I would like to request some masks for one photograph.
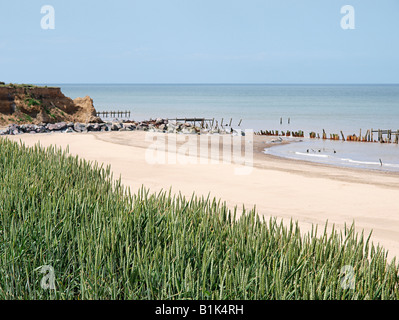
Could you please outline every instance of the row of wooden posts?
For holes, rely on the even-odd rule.
[[[96,114],[98,117],[109,118],[130,118],[131,114],[131,112],[129,111],[99,111],[101,112],[96,112]]]
[[[362,132],[360,128],[359,136],[354,135],[347,135],[346,139],[342,131],[340,131],[341,136],[343,141],[372,142],[389,143],[394,143],[399,144],[399,128],[397,131],[389,130],[380,130],[382,129],[375,130],[371,129],[366,131],[366,135],[362,136]],[[330,134],[330,140],[340,140],[339,134]],[[319,134],[316,135],[315,131],[310,133],[310,138],[320,138]],[[322,139],[327,139],[327,135],[324,129],[323,130]],[[374,140],[374,133],[377,133],[377,140]],[[383,136],[386,135],[386,137]]]
[[[371,129],[366,131],[366,135],[362,136],[362,132],[360,128],[359,137],[354,134],[345,137],[341,130],[340,133],[343,141],[373,142],[388,143],[392,142],[398,144],[399,142],[399,129],[395,131],[391,130],[380,130],[382,129],[375,130]],[[171,121],[184,121],[184,123],[193,122],[194,127],[198,121],[201,128],[219,128],[219,122],[214,118],[210,119],[202,118],[175,118],[166,120]],[[120,118],[130,118],[132,112],[128,111],[101,111],[96,113],[98,117],[111,118],[119,117]],[[256,134],[265,135],[269,135],[276,136],[281,135],[283,136],[304,137],[303,131],[293,132],[287,131],[286,133],[282,131],[280,135],[278,130],[266,131],[261,131]],[[231,117],[229,122],[224,124],[224,118],[221,118],[220,127],[227,126],[231,127],[233,119]],[[329,140],[340,140],[339,134],[330,134]],[[320,139],[320,136],[314,132],[310,132],[310,138],[316,138]],[[322,139],[328,139],[325,131],[323,128]],[[242,118],[238,123],[238,128],[242,124]],[[377,142],[374,138],[374,133],[377,133]],[[291,122],[289,118],[288,123]]]
[[[224,118],[222,118],[220,122],[214,118],[211,119],[209,118],[169,118],[168,121],[182,122],[186,123],[188,122],[192,122],[195,127],[198,122],[200,127],[200,128],[204,129],[205,128],[210,129],[214,129],[212,128],[218,129],[220,125],[220,127],[227,126],[231,127],[232,125],[233,120],[234,119],[230,118],[229,122],[224,123]],[[239,127],[241,126],[242,120],[241,118],[237,125]]]
[[[272,131],[266,130],[264,131],[262,130],[259,131],[254,134],[258,135],[275,136],[284,136],[291,137],[289,136],[296,137],[304,137],[304,132],[300,130],[298,131],[289,131],[289,130],[285,132],[283,131],[280,132],[279,130],[270,130]]]

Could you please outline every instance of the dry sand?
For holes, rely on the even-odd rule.
[[[56,145],[64,148],[69,145],[70,153],[99,163],[110,164],[115,177],[121,176],[124,184],[135,191],[143,185],[155,192],[172,188],[172,192],[179,192],[190,197],[194,192],[199,195],[221,198],[231,207],[236,205],[240,208],[244,207],[249,209],[256,205],[256,209],[261,216],[282,218],[286,223],[291,219],[298,221],[302,232],[310,231],[312,224],[317,224],[322,232],[327,219],[331,227],[334,223],[337,229],[342,229],[345,223],[350,225],[354,222],[358,231],[364,230],[367,236],[373,229],[372,241],[389,250],[388,258],[399,257],[399,174],[364,170],[341,168],[306,162],[283,159],[262,154],[263,148],[269,146],[272,138],[254,136],[254,160],[252,172],[248,175],[236,175],[234,169],[241,167],[231,163],[207,164],[151,164],[146,160],[151,142],[145,140],[145,132],[112,132],[108,133],[62,134],[61,133],[12,136],[8,138],[15,141],[21,140],[28,145],[33,145],[39,141],[43,146]]]

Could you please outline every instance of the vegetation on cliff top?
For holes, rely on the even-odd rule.
[[[0,82],[0,87],[17,88],[53,88],[51,87],[46,86],[48,85],[42,86],[41,86],[30,84],[20,84],[8,83],[8,84],[4,82]]]

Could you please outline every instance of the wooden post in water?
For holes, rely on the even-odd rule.
[[[238,124],[238,126],[240,126],[242,121],[242,120],[241,118]]]
[[[229,124],[229,127],[231,127],[232,119],[231,117]]]
[[[399,128],[396,132],[395,143],[398,144],[399,142]]]
[[[345,138],[344,134],[343,134],[342,130],[340,131],[342,138],[343,139],[341,140],[346,141]]]

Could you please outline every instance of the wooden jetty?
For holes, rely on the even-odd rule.
[[[394,138],[394,143],[398,144],[399,140],[399,129],[395,131],[391,130],[380,130],[382,129],[375,130],[371,129],[370,131],[371,133],[371,137],[373,137],[373,133],[377,133],[378,135],[378,139],[377,141],[381,143],[391,143],[392,141],[393,136]],[[384,135],[386,135],[386,138],[384,138]]]
[[[129,111],[98,111],[100,112],[96,112],[96,115],[101,118],[130,118],[131,114],[131,112]]]

